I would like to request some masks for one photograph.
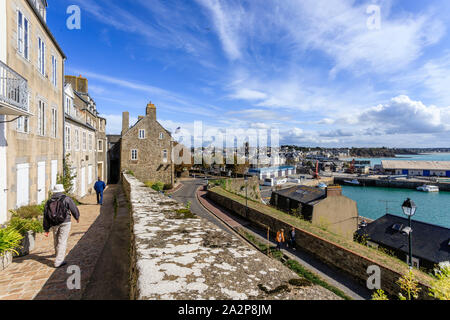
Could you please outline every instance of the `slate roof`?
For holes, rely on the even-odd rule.
[[[322,189],[305,186],[295,186],[293,187],[272,192],[275,194],[295,200],[303,204],[306,204],[318,200],[320,200],[326,197],[326,192]]]
[[[437,264],[441,262],[450,261],[450,229],[443,227],[422,222],[412,219],[412,240],[413,256],[418,258],[427,260]],[[396,249],[408,254],[409,250],[408,236],[392,229],[393,225],[398,224],[403,225],[403,228],[409,226],[408,219],[401,217],[388,214],[371,223],[366,227],[356,232],[360,235],[367,235],[370,241]]]

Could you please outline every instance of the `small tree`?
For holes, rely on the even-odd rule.
[[[446,266],[441,266],[440,268],[436,273],[436,280],[432,282],[432,286],[430,289],[430,296],[434,297],[435,299],[442,300],[450,300],[450,265],[444,265]]]
[[[399,293],[399,296],[400,300],[409,300],[418,299],[419,293],[421,289],[418,286],[418,282],[416,279],[412,270],[409,270],[409,272],[403,275],[397,282],[401,289],[402,293]],[[405,297],[403,294],[404,292],[406,295]]]
[[[57,183],[63,185],[66,192],[66,193],[71,194],[73,190],[73,183],[74,179],[78,176],[74,173],[72,176],[71,166],[72,164],[69,159],[71,154],[67,154],[64,158],[63,163],[63,172],[62,174],[58,174],[57,179]]]

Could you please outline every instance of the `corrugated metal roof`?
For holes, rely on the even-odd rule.
[[[399,169],[418,170],[434,170],[445,171],[450,170],[450,161],[420,161],[390,160],[382,160],[382,167],[385,169],[394,169],[401,170]]]

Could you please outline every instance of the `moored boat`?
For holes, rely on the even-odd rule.
[[[418,192],[419,191],[426,192],[439,192],[439,188],[437,186],[429,185],[425,185],[417,187]]]

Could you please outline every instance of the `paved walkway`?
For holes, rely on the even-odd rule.
[[[63,300],[72,299],[77,300],[81,298],[82,294],[88,283],[108,236],[114,212],[113,205],[113,199],[117,186],[109,186],[105,193],[104,199],[105,205],[101,207],[96,204],[96,195],[91,195],[82,199],[83,204],[79,208],[81,216],[79,224],[72,220],[72,229],[68,242],[67,257],[66,255],[67,266],[57,269],[53,268],[54,258],[53,236],[51,232],[47,239],[43,234],[36,235],[36,248],[27,256],[14,259],[12,264],[6,269],[0,272],[0,300]],[[81,290],[69,290],[66,283],[71,274],[67,274],[67,268],[73,265],[79,266],[81,271]]]

